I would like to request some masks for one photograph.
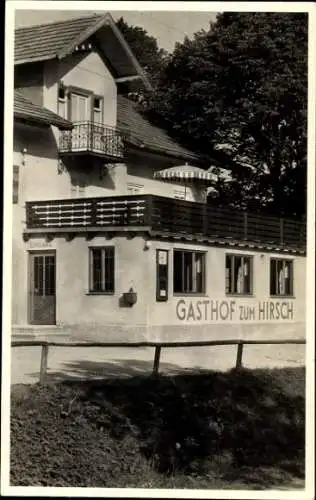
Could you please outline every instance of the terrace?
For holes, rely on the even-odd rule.
[[[25,238],[37,233],[46,234],[56,234],[65,233],[73,236],[78,233],[90,233],[124,231],[142,231],[147,232],[152,236],[168,238],[180,238],[192,241],[203,241],[214,244],[224,244],[263,248],[304,253],[306,248],[306,226],[304,222],[288,219],[270,217],[233,210],[212,207],[206,204],[179,200],[155,195],[135,195],[97,198],[84,198],[26,202],[26,229],[24,234]]]

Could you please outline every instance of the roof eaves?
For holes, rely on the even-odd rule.
[[[33,115],[26,111],[14,110],[14,119],[21,119],[33,123],[38,123],[44,125],[49,126],[53,125],[61,130],[70,130],[73,128],[73,124],[67,120],[60,117],[56,116],[52,113],[50,118],[48,117]]]
[[[174,149],[160,147],[156,147],[146,144],[141,144],[136,140],[130,137],[126,141],[132,146],[137,149],[142,151],[146,151],[155,154],[177,158],[181,160],[186,160],[197,161],[200,163],[202,163],[198,156],[197,156],[192,153],[181,152]]]
[[[13,65],[28,64],[26,63],[39,62],[53,59],[57,56],[55,55],[51,55],[49,56],[30,57],[29,57],[25,59],[19,59],[13,63],[15,64]]]
[[[49,121],[42,118],[30,116],[29,114],[23,112],[17,111],[15,111],[14,114],[14,118],[19,120],[19,119],[27,122],[39,124],[44,125],[48,127],[51,125]]]
[[[65,46],[55,54],[51,54],[47,56],[29,57],[22,59],[15,60],[15,65],[48,60],[56,58],[61,59],[67,56],[73,51],[75,47],[84,41],[95,33],[101,28],[106,25],[110,26],[113,32],[135,69],[137,74],[140,76],[147,90],[152,90],[152,87],[147,77],[120,31],[116,25],[112,17],[108,12],[100,18],[97,15],[95,20],[91,16],[91,22],[93,22],[89,27],[82,31],[80,35],[75,38],[71,43]]]
[[[112,16],[108,15],[108,22],[119,41],[124,49],[131,60],[137,72],[142,78],[144,83],[147,90],[153,90],[151,85],[143,70],[137,60],[123,36],[113,20]]]

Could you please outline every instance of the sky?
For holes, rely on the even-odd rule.
[[[216,16],[216,12],[175,12],[170,11],[166,12],[160,11],[114,11],[109,11],[115,20],[122,16],[128,24],[142,27],[147,31],[149,35],[154,36],[157,40],[159,47],[167,50],[172,51],[176,42],[182,42],[185,36],[192,38],[194,33],[202,29],[208,30],[210,22],[215,20]],[[16,10],[15,27],[28,26],[41,23],[50,22],[83,16],[103,13],[99,11],[88,10],[84,11],[80,10],[76,11],[54,10],[27,10]]]

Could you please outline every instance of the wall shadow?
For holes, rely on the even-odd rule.
[[[95,158],[88,155],[74,156],[64,156],[62,160],[64,166],[67,170],[69,174],[72,186],[81,185],[85,187],[92,186],[103,188],[113,191],[116,189],[115,182],[111,173],[111,164],[109,169],[104,161]]]
[[[116,379],[138,377],[142,376],[144,377],[152,375],[153,365],[153,361],[147,361],[131,359],[113,359],[115,360],[105,362],[84,360],[73,361],[62,363],[60,370],[48,369],[46,377],[46,383],[53,383],[67,381],[72,381],[76,382],[80,381],[100,379]],[[161,362],[159,369],[159,373],[163,374],[174,375],[181,373],[192,373],[197,369],[187,369],[175,364]],[[31,377],[38,378],[38,372],[30,374]]]

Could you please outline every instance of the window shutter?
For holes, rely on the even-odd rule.
[[[18,204],[19,200],[19,167],[18,165],[14,165],[13,168],[13,204]]]

